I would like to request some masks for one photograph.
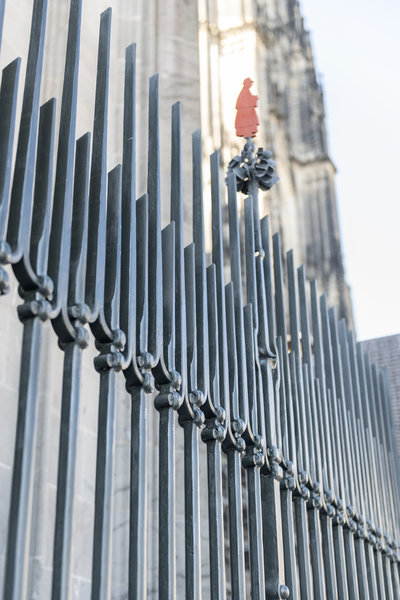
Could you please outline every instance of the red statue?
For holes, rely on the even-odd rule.
[[[237,112],[235,121],[236,135],[240,137],[252,138],[256,135],[259,122],[255,108],[258,102],[258,96],[254,95],[250,92],[250,88],[254,82],[250,78],[246,78],[243,83],[243,87],[236,101],[236,106]]]

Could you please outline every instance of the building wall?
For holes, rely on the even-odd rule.
[[[163,221],[169,220],[169,188],[170,104],[181,99],[183,106],[184,199],[187,212],[186,241],[191,240],[191,133],[202,125],[204,148],[204,177],[207,197],[208,155],[218,147],[222,152],[221,178],[230,159],[242,149],[243,141],[234,135],[235,101],[245,77],[253,77],[259,97],[260,130],[256,140],[259,145],[273,149],[281,181],[269,194],[260,196],[261,216],[270,211],[274,231],[281,231],[284,250],[294,247],[298,262],[307,262],[310,276],[321,280],[339,311],[351,321],[351,308],[341,260],[334,185],[334,168],[326,152],[322,94],[316,82],[310,47],[295,1],[272,0],[258,5],[250,0],[213,0],[196,2],[151,0],[86,0],[83,5],[77,136],[92,128],[99,13],[111,4],[113,11],[109,128],[109,169],[121,160],[122,100],[125,46],[137,41],[138,196],[145,191],[147,172],[147,78],[156,71],[160,71],[161,157]],[[28,582],[29,598],[49,599],[51,582],[63,354],[49,323],[43,325],[43,346],[35,456],[35,480],[31,526],[32,530]],[[98,377],[93,367],[94,345],[83,352],[82,389],[79,422],[75,504],[73,563],[73,598],[84,600],[90,596],[98,399]],[[2,585],[17,406],[22,326],[16,315],[17,287],[11,273],[12,294],[1,299],[0,339],[6,351],[0,365],[1,420],[0,427],[0,590]],[[129,492],[130,398],[125,391],[123,376],[118,376],[114,493],[112,596],[114,600],[127,598],[127,579]],[[68,0],[49,0],[42,101],[56,95],[60,107],[68,15]],[[2,68],[18,55],[23,57],[22,82],[26,60],[32,0],[7,1],[1,61]],[[148,573],[150,598],[157,595],[157,521],[148,520]],[[149,471],[155,473],[158,466],[158,417],[149,398],[149,432],[148,449]],[[183,597],[183,511],[178,515],[177,570],[179,597]],[[148,479],[148,501],[150,514],[157,514],[157,478]],[[177,498],[182,500],[183,461],[178,462]],[[203,524],[207,522],[207,486],[202,487]],[[203,445],[199,473],[205,482],[206,471]],[[177,426],[177,452],[183,447],[182,430]],[[202,531],[203,541],[207,540],[207,526]],[[209,560],[204,550],[204,570]]]
[[[363,349],[371,356],[371,362],[375,363],[379,370],[386,369],[389,383],[389,391],[392,408],[392,420],[396,446],[397,450],[397,460],[400,461],[400,334],[367,340],[361,342]]]
[[[254,144],[272,150],[281,182],[270,191],[259,195],[260,215],[270,214],[273,232],[280,231],[284,253],[292,247],[298,262],[306,265],[309,279],[317,279],[328,296],[329,304],[336,306],[340,318],[345,317],[351,327],[353,322],[349,288],[345,280],[339,232],[334,179],[335,168],[328,154],[323,96],[316,75],[308,33],[305,29],[297,0],[271,0],[253,3],[242,0],[231,1],[229,11],[224,0],[201,1],[199,11],[200,33],[200,61],[202,126],[206,153],[221,146],[224,166],[243,149],[244,139],[236,137],[234,125],[236,100],[245,78],[250,77],[255,83],[251,91],[259,96],[260,127]]]

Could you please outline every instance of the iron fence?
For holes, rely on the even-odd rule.
[[[47,0],[35,0],[18,140],[14,151],[20,59],[4,68],[0,94],[0,226],[1,294],[5,295],[10,287],[4,265],[11,264],[23,302],[17,309],[23,328],[17,421],[4,575],[4,600],[20,600],[27,597],[27,569],[32,521],[32,499],[43,322],[50,320],[64,354],[51,598],[65,600],[71,597],[71,560],[82,356],[92,335],[99,353],[93,362],[99,378],[98,421],[91,593],[92,600],[111,599],[112,510],[116,380],[124,377],[131,404],[131,433],[128,598],[149,598],[146,564],[147,466],[147,417],[152,401],[159,414],[158,459],[158,512],[158,598],[176,598],[176,522],[175,471],[178,458],[184,462],[184,512],[185,598],[201,599],[205,576],[210,599],[244,599],[250,590],[251,599],[280,598],[399,599],[399,490],[387,382],[366,356],[312,281],[309,292],[303,265],[296,270],[292,251],[287,254],[284,268],[279,235],[270,236],[268,217],[259,219],[255,188],[244,201],[244,212],[238,215],[236,174],[227,174],[229,250],[224,249],[219,153],[211,155],[212,257],[207,261],[205,247],[201,131],[193,133],[193,242],[184,247],[180,104],[172,106],[171,161],[171,222],[161,230],[158,75],[149,78],[148,193],[136,200],[135,169],[135,45],[126,49],[122,163],[107,173],[107,103],[109,80],[111,9],[101,15],[93,134],[75,140],[81,11],[81,0],[71,0],[60,124],[56,132],[54,98],[39,107]],[[202,574],[200,488],[207,486],[209,567]],[[176,457],[175,427],[184,429],[183,456]],[[207,482],[198,474],[201,449],[206,448]],[[244,220],[245,239],[244,256],[241,248],[239,218]],[[224,282],[224,266],[228,261],[232,280]],[[226,496],[223,487],[223,472],[227,482]],[[5,3],[0,3],[0,23]]]

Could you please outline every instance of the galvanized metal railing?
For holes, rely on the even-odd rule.
[[[379,599],[399,599],[399,485],[386,380],[369,361],[343,321],[339,322],[313,281],[308,292],[304,266],[296,270],[292,251],[287,254],[285,272],[279,235],[270,236],[268,217],[259,220],[255,184],[244,202],[244,215],[238,213],[236,174],[227,175],[229,253],[224,250],[219,153],[211,155],[212,257],[208,267],[205,246],[201,134],[193,133],[193,242],[184,248],[180,104],[172,106],[171,169],[171,223],[161,230],[158,76],[150,77],[149,91],[148,193],[136,200],[135,169],[135,45],[126,49],[122,163],[107,173],[107,118],[111,17],[110,9],[101,14],[93,137],[88,133],[75,141],[81,0],[71,0],[60,126],[56,133],[54,98],[39,108],[47,0],[35,0],[18,141],[13,159],[20,59],[4,68],[0,96],[0,258],[2,265],[11,264],[24,301],[17,311],[23,326],[17,424],[4,580],[3,600],[20,600],[27,597],[27,567],[30,539],[41,344],[43,322],[50,319],[64,355],[52,585],[52,600],[71,598],[71,555],[82,354],[92,334],[99,353],[93,364],[100,378],[91,599],[111,599],[112,510],[116,378],[124,376],[131,403],[130,512],[129,535],[129,599],[147,598],[146,538],[147,418],[150,396],[159,415],[158,468],[159,599],[174,598],[176,593],[175,427],[183,427],[184,495],[185,531],[185,598],[199,600],[205,587],[211,599],[244,599],[251,589],[251,598]],[[205,585],[200,556],[201,532],[200,487],[208,486],[209,579]],[[207,457],[207,482],[199,476],[199,457],[204,443]],[[7,272],[1,267],[0,289],[3,296],[8,290]],[[238,218],[244,218],[245,243],[242,257]],[[230,264],[231,282],[223,280],[226,261]],[[223,493],[223,471],[227,478],[227,499]],[[245,538],[248,542],[249,567],[245,559]],[[0,3],[0,24],[5,4]]]

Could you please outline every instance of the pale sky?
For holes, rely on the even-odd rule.
[[[325,97],[330,155],[338,171],[336,180],[343,249],[347,280],[351,287],[357,334],[360,340],[400,333],[400,70],[400,0],[300,0],[306,28],[310,30],[317,71],[321,73]]]

